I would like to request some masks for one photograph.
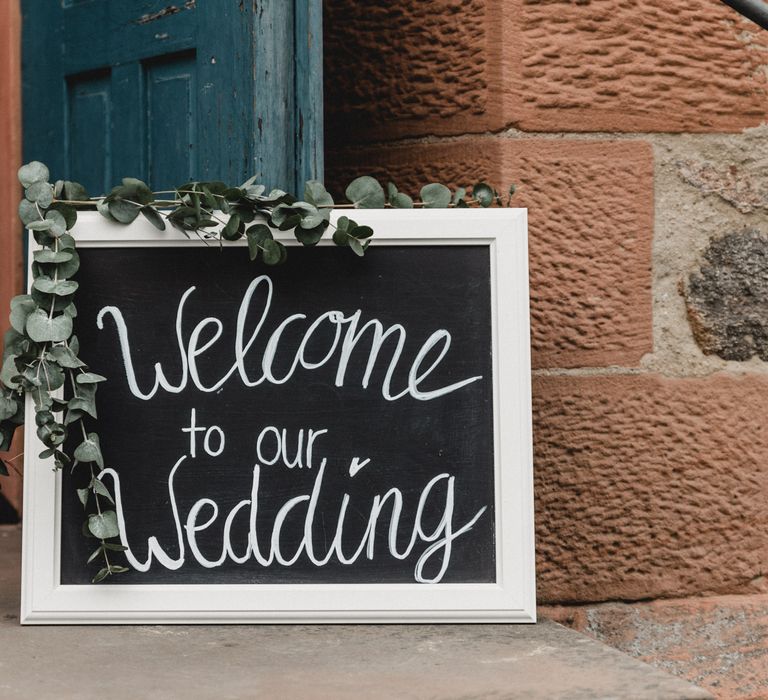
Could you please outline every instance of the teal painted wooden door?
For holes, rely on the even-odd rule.
[[[145,178],[155,190],[171,187],[190,179],[219,179],[236,184],[255,174],[267,185],[298,189],[307,178],[322,178],[322,35],[321,0],[174,0],[103,0],[23,0],[23,79],[24,159],[47,162],[54,177],[81,181],[92,195],[107,192],[125,176]]]

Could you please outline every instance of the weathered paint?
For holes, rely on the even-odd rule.
[[[320,2],[213,0],[170,3],[165,0],[119,3],[102,0],[74,4],[24,0],[24,51],[25,159],[37,158],[50,164],[53,176],[77,179],[95,194],[110,189],[123,175],[145,177],[153,188],[165,188],[193,178],[239,182],[254,173],[268,185],[292,189],[308,177],[322,177],[322,20]]]
[[[0,121],[0,188],[0,335],[8,329],[7,311],[11,297],[21,291],[23,278],[22,261],[22,232],[16,214],[17,204],[21,193],[15,174],[21,160],[20,33],[20,12],[17,0],[7,0],[0,4],[0,103],[3,107],[3,117]],[[3,494],[18,511],[21,506],[21,480],[16,474],[0,480]],[[12,457],[20,453],[22,440],[20,433],[12,446],[12,454],[0,455],[6,457]]]

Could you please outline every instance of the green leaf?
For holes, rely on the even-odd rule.
[[[18,171],[18,178],[23,187],[27,188],[37,182],[48,182],[50,175],[48,168],[42,163],[38,161],[33,161],[22,166]]]
[[[78,415],[74,420],[81,418],[84,412],[93,418],[98,418],[95,400],[93,397],[81,396],[72,397],[68,402],[68,408],[70,413],[74,412]],[[66,419],[64,420],[65,424],[70,424],[73,420]]]
[[[365,249],[359,240],[355,238],[348,238],[349,247],[355,252],[355,254],[361,257],[364,256]]]
[[[114,574],[117,573],[124,573],[129,571],[131,570],[127,567],[119,565],[112,565],[110,568],[110,573]]]
[[[463,187],[458,187],[455,191],[452,199],[452,203],[458,206],[460,202],[464,201],[466,194],[466,189]]]
[[[320,241],[328,225],[326,221],[322,220],[320,224],[314,228],[310,229],[300,228],[295,229],[295,238],[305,246],[314,246]]]
[[[48,353],[48,356],[62,367],[69,369],[74,369],[85,366],[84,364],[67,346],[57,346],[52,348]]]
[[[78,375],[76,379],[77,384],[81,385],[84,384],[93,384],[106,381],[106,377],[95,373],[89,372],[85,372]]]
[[[347,246],[349,237],[346,233],[346,231],[338,227],[334,232],[332,238],[333,242],[338,246]]]
[[[0,395],[0,421],[6,420],[12,418],[16,413],[18,409],[18,403],[12,398]]]
[[[413,201],[411,197],[404,193],[397,192],[390,200],[391,205],[395,208],[399,208],[408,209],[413,208]]]
[[[119,536],[119,528],[115,511],[109,510],[99,514],[93,514],[88,517],[88,529],[94,536],[100,539],[107,539]]]
[[[347,235],[355,239],[363,239],[371,237],[374,233],[372,228],[364,225],[360,226],[355,226],[347,231]]]
[[[30,295],[20,295],[13,298],[11,302],[11,307],[9,320],[12,328],[19,333],[23,334],[25,331],[27,318],[31,313],[37,309],[37,305]]]
[[[334,204],[333,198],[324,186],[322,182],[315,180],[310,180],[305,183],[304,197],[305,201],[315,206],[324,220],[329,221],[331,210]]]
[[[48,182],[39,181],[41,182],[36,182],[25,189],[25,198],[31,202],[35,203],[41,208],[46,209],[53,203],[53,189]]]
[[[363,176],[353,180],[346,189],[345,193],[348,200],[353,204],[355,208],[383,208],[386,202],[385,193],[380,183],[372,177],[368,176]]]
[[[94,490],[97,494],[104,497],[114,504],[113,498],[106,486],[99,479],[93,478],[90,484],[90,488]]]
[[[248,244],[250,259],[253,260],[257,259],[259,251],[263,245],[264,241],[274,239],[271,230],[266,224],[255,224],[247,229],[246,234]]]
[[[121,223],[126,224],[132,223],[138,216],[142,207],[128,202],[121,198],[108,199],[108,211],[112,218]]]
[[[110,194],[118,198],[132,201],[141,205],[150,204],[153,200],[153,196],[151,191],[147,185],[142,181],[134,178],[122,178],[122,185],[114,188]]]
[[[33,258],[36,262],[48,264],[51,263],[55,264],[69,261],[74,257],[71,251],[55,251],[48,249],[40,250],[34,251]]]
[[[241,217],[237,214],[233,214],[226,223],[221,232],[221,236],[226,240],[231,241],[237,240],[242,236]]]
[[[481,206],[486,208],[492,205],[494,198],[494,190],[488,184],[481,182],[474,185],[473,190],[473,196]]]
[[[104,550],[103,551],[103,546],[100,545],[96,550],[94,550],[87,560],[85,564],[89,564],[99,556]]]
[[[64,217],[66,230],[69,230],[73,228],[77,221],[77,210],[72,206],[60,202],[56,202],[51,206],[51,210],[59,212]]]
[[[72,333],[73,327],[72,319],[66,315],[62,315],[50,318],[48,314],[41,309],[37,309],[29,315],[26,322],[26,332],[33,341],[38,342],[59,342],[67,340]]]
[[[306,229],[314,229],[323,224],[327,217],[322,213],[312,204],[304,202],[296,202],[292,207],[298,212],[300,219],[300,227]]]
[[[98,435],[94,433],[89,433],[87,438],[75,449],[73,457],[79,462],[95,462],[100,468],[104,467],[103,459],[99,443]]]
[[[166,229],[165,222],[159,212],[154,208],[150,206],[145,206],[140,209],[142,215],[156,228],[162,231]]]
[[[447,208],[451,201],[451,193],[447,186],[437,183],[431,183],[423,187],[420,192],[421,199],[425,208]]]
[[[101,199],[96,202],[96,208],[99,213],[105,218],[111,221],[116,221],[115,217],[110,213],[109,208],[109,204],[106,199]]]
[[[77,489],[77,495],[84,508],[86,506],[89,495],[90,490],[87,488],[83,488],[81,489]]]
[[[62,190],[64,199],[71,201],[85,201],[89,200],[89,196],[83,185],[77,182],[64,181]]]
[[[128,548],[122,544],[118,544],[105,542],[103,545],[105,549],[112,551],[123,552],[128,550]]]
[[[22,199],[19,204],[18,209],[19,217],[24,225],[28,227],[32,222],[42,220],[40,214],[35,204],[26,199]]]
[[[275,265],[280,263],[282,259],[281,245],[278,242],[271,239],[268,239],[263,242],[263,259],[266,265]]]
[[[66,233],[67,229],[67,223],[65,218],[62,213],[54,209],[51,209],[46,213],[45,220],[51,222],[52,226],[48,229],[52,235],[58,237]]]
[[[27,229],[34,231],[47,231],[53,228],[53,221],[47,219],[45,220],[39,220],[33,221],[27,225]]]
[[[92,580],[92,583],[95,584],[99,583],[105,579],[111,573],[109,568],[105,567],[101,569],[97,573]]]
[[[51,294],[62,297],[72,295],[78,288],[79,284],[72,280],[53,280],[46,276],[41,276],[34,280],[32,287],[37,290],[45,294]]]
[[[19,374],[16,364],[17,354],[8,354],[3,361],[2,367],[0,370],[0,382],[8,388],[13,389],[18,386],[18,382],[14,380]]]

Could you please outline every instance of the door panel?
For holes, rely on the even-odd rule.
[[[143,177],[155,190],[171,187],[189,179],[220,179],[236,183],[255,173],[266,185],[298,189],[310,177],[322,177],[322,93],[320,0],[187,0],[169,4],[169,0],[24,0],[24,158],[48,162],[55,177],[79,180],[94,194],[106,192],[124,175]]]

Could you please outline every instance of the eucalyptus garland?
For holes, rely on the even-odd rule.
[[[347,203],[337,205],[321,181],[307,181],[302,200],[277,188],[268,192],[252,178],[236,188],[220,182],[188,182],[173,190],[154,192],[139,179],[126,178],[106,196],[90,198],[82,184],[68,181],[50,182],[49,169],[36,160],[21,167],[17,175],[26,192],[18,208],[20,219],[39,245],[31,262],[31,292],[11,299],[10,328],[5,335],[0,383],[0,453],[8,450],[17,427],[24,423],[24,395],[33,397],[37,435],[45,447],[39,458],[52,461],[55,469],[79,470],[82,487],[76,490],[84,509],[83,535],[94,540],[95,548],[87,561],[102,560],[93,583],[129,569],[113,561],[123,550],[112,494],[99,477],[105,466],[95,422],[97,418],[96,395],[99,384],[107,378],[90,371],[80,357],[79,341],[72,331],[77,311],[74,300],[79,284],[73,279],[80,265],[75,240],[70,234],[77,221],[78,210],[96,208],[106,219],[128,225],[141,215],[160,231],[169,224],[188,237],[196,236],[209,245],[246,238],[250,258],[271,266],[286,262],[287,247],[273,237],[272,230],[290,231],[303,246],[315,246],[331,227],[334,244],[351,249],[357,256],[363,256],[375,231],[341,215],[335,225],[329,220],[333,208],[434,208],[502,205],[501,195],[483,181],[468,190],[460,187],[453,191],[441,183],[424,185],[416,201],[389,182],[386,189],[372,176],[358,177],[346,189]],[[8,465],[0,459],[0,474],[8,476]],[[515,189],[510,187],[505,201],[508,206]]]

